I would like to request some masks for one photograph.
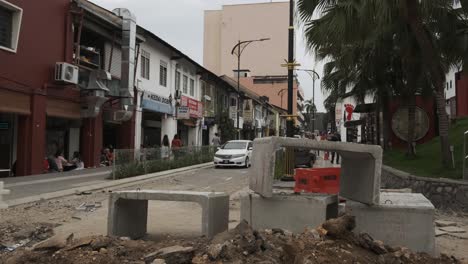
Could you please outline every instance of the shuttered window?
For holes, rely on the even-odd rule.
[[[150,79],[150,54],[147,52],[143,50],[141,52],[141,77],[148,80]]]
[[[163,61],[161,61],[160,64],[160,73],[159,84],[162,86],[167,87],[167,63]]]
[[[12,11],[0,6],[0,46],[3,46],[8,48],[12,48],[12,33],[13,13]]]
[[[190,95],[193,96],[194,96],[195,92],[195,81],[192,79],[190,79]]]
[[[188,77],[185,75],[183,75],[183,93],[186,94],[187,94],[188,90]]]

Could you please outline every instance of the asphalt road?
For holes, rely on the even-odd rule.
[[[3,197],[5,201],[13,200],[38,195],[92,185],[110,181],[106,179],[109,175],[109,170],[100,170],[98,171],[92,170],[87,172],[83,171],[81,174],[75,175],[49,175],[12,178],[5,178],[5,188],[10,190],[11,194]],[[218,186],[230,185],[231,180],[234,184],[240,184],[239,179],[243,179],[243,184],[247,184],[248,174],[252,169],[228,168],[221,168],[219,169],[211,168],[187,171],[172,175],[177,178],[182,177],[184,180],[184,189],[188,190],[209,191],[225,191],[223,190],[218,190]],[[151,185],[146,182],[143,187]],[[151,189],[157,187],[157,183],[156,186],[151,186]],[[138,181],[134,184],[138,185]]]

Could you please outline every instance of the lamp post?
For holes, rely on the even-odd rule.
[[[231,52],[232,55],[236,55],[237,57],[237,109],[237,129],[238,131],[237,136],[239,140],[240,138],[240,129],[239,131],[240,125],[239,121],[240,105],[240,60],[242,53],[248,45],[254,42],[260,42],[270,40],[270,38],[264,38],[260,39],[254,40],[241,41],[239,40],[238,42],[233,48]]]
[[[312,102],[313,106],[312,117],[312,132],[316,131],[315,130],[315,92],[315,81],[320,79],[320,77],[318,73],[314,70],[302,69],[298,69],[296,70],[306,72],[312,77],[313,81],[313,93]]]

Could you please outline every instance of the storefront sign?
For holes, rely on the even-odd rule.
[[[177,119],[190,119],[190,112],[189,107],[185,106],[181,106],[177,108]]]
[[[237,106],[230,106],[229,110],[229,114],[231,119],[236,120],[237,118]]]
[[[173,114],[172,105],[172,100],[169,98],[154,94],[146,92],[145,91],[142,97],[141,107],[148,110],[156,112],[164,113],[169,114]]]
[[[189,111],[190,117],[195,118],[201,118],[203,115],[203,107],[202,102],[196,100],[185,96],[182,96],[181,99],[181,106],[185,106],[189,108]]]
[[[244,100],[244,106],[243,113],[244,121],[247,123],[251,123],[253,120],[253,112],[254,114],[253,107],[253,103],[252,99],[246,99],[248,100]]]

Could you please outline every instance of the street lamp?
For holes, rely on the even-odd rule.
[[[320,79],[320,77],[318,73],[314,70],[302,69],[297,69],[297,71],[301,71],[306,72],[312,77],[313,81],[313,93],[312,102],[313,106],[312,117],[312,132],[316,131],[315,130],[315,81]]]
[[[242,53],[248,45],[254,42],[260,42],[270,40],[270,38],[264,38],[260,39],[254,40],[241,41],[239,40],[238,42],[233,48],[231,52],[232,55],[236,55],[238,60],[237,75],[237,121],[238,139],[240,139],[240,130],[239,132],[240,124],[239,122],[240,104],[240,60]]]

